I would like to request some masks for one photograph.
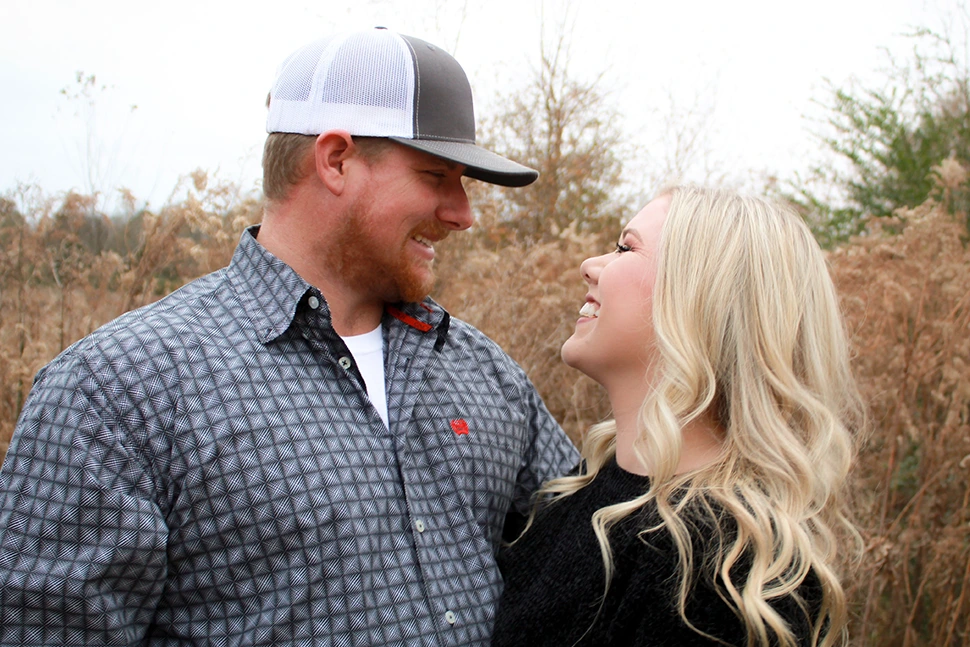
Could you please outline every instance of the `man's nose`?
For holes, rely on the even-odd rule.
[[[465,230],[473,224],[473,216],[468,198],[460,179],[455,177],[454,181],[450,182],[438,208],[437,217],[451,229],[456,230]]]

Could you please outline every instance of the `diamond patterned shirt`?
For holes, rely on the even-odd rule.
[[[490,340],[431,301],[388,307],[383,320],[389,430],[371,404],[353,358],[332,328],[324,296],[255,241],[255,228],[244,233],[230,266],[181,288],[159,302],[122,316],[70,347],[37,374],[0,475],[0,645],[399,645],[430,646],[487,645],[502,584],[495,558],[508,509],[526,513],[530,496],[542,481],[568,471],[577,461],[576,451],[549,414],[522,370]]]

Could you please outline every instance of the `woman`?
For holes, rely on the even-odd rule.
[[[845,641],[846,603],[837,568],[841,538],[858,536],[844,515],[843,489],[853,455],[852,433],[861,420],[861,406],[849,368],[847,344],[836,296],[821,250],[797,215],[761,200],[719,191],[680,186],[651,201],[623,230],[614,252],[585,260],[580,269],[589,289],[574,332],[561,349],[563,360],[605,386],[615,419],[592,427],[585,440],[580,472],[545,484],[528,529],[499,556],[506,584],[493,639],[493,645],[718,645],[757,646],[836,645]]]

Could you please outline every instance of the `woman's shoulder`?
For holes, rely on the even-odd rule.
[[[617,465],[615,456],[602,465],[588,482],[567,494],[547,493],[544,499],[539,501],[537,518],[549,515],[565,510],[592,514],[602,508],[634,500],[647,492],[650,487],[650,478],[627,472]],[[585,463],[581,463],[566,476],[573,477],[580,477],[587,474]]]

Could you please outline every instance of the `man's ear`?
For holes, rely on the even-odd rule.
[[[347,179],[348,168],[347,161],[358,153],[350,133],[340,130],[335,130],[320,134],[316,139],[314,148],[315,170],[317,175],[323,184],[335,195],[340,195],[344,190]]]

